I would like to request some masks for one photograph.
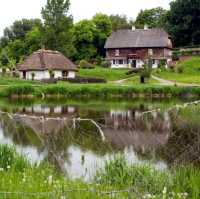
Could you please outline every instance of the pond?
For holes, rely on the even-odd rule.
[[[25,155],[33,164],[37,164],[47,160],[57,168],[62,173],[71,178],[82,178],[89,181],[94,175],[98,169],[103,167],[106,161],[118,154],[123,154],[130,163],[140,164],[147,163],[154,165],[157,169],[166,169],[184,164],[194,164],[199,165],[200,149],[200,105],[185,106],[183,101],[176,100],[164,101],[114,101],[110,102],[98,101],[87,101],[83,102],[77,101],[45,101],[24,101],[15,100],[11,101],[0,101],[0,144],[14,145],[19,153]]]

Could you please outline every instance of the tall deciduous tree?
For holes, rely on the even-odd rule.
[[[168,25],[167,23],[167,28],[173,39],[175,46],[195,45],[199,45],[200,43],[200,1],[198,0],[175,0],[177,1],[172,1],[170,5],[171,8],[169,12],[168,11],[167,19]]]
[[[44,20],[44,24],[45,26],[43,32],[44,30],[44,38],[43,42],[44,42],[46,48],[54,50],[58,50],[68,56],[71,56],[73,52],[72,37],[72,33],[73,21],[72,16],[68,15],[70,3],[69,0],[47,0],[47,4],[42,10],[42,16]]]
[[[139,28],[143,28],[145,26],[143,25],[147,25],[151,28],[162,27],[164,26],[163,21],[164,18],[167,12],[167,11],[160,7],[157,7],[157,8],[142,10],[140,12],[137,17],[135,22],[135,26]]]
[[[104,14],[99,13],[95,15],[92,20],[96,27],[96,32],[94,44],[96,46],[97,50],[99,56],[105,56],[105,50],[104,48],[105,42],[108,36],[111,34],[112,30],[112,26],[111,22],[110,17]]]
[[[110,15],[109,17],[111,21],[112,27],[112,31],[115,31],[121,29],[127,29],[131,28],[131,23],[130,23],[125,15]]]
[[[74,43],[75,47],[77,50],[77,52],[75,56],[75,59],[79,60],[83,59],[87,59],[88,60],[95,57],[97,52],[97,50],[94,45],[95,34],[96,30],[95,24],[90,20],[83,20],[74,25]]]

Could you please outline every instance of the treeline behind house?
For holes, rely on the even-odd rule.
[[[0,40],[0,65],[2,66],[13,67],[26,56],[43,47],[53,50],[57,50],[74,60],[78,61],[84,59],[89,61],[94,60],[99,60],[105,56],[105,52],[104,45],[107,38],[114,30],[131,28],[133,25],[137,28],[143,28],[145,24],[152,28],[163,28],[168,31],[172,38],[175,47],[193,45],[200,45],[200,0],[176,0],[171,2],[169,11],[163,9],[159,7],[140,11],[135,21],[129,20],[126,16],[114,15],[109,16],[98,12],[91,20],[82,20],[77,23],[73,23],[73,16],[69,15],[70,4],[69,0],[47,0],[47,4],[41,11],[43,22],[39,19],[23,19],[19,21],[15,21],[10,27],[5,28],[3,37]]]

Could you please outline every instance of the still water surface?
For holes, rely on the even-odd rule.
[[[200,124],[198,119],[193,119],[192,117],[195,113],[197,118],[200,109],[198,106],[181,111],[176,108],[172,109],[177,103],[182,105],[182,102],[173,101],[167,102],[145,102],[141,101],[127,102],[113,102],[107,103],[102,101],[98,102],[66,102],[62,103],[36,102],[32,103],[11,101],[6,103],[1,101],[0,106],[0,143],[14,145],[19,153],[23,154],[33,163],[38,163],[47,160],[67,176],[74,178],[83,178],[87,180],[91,179],[94,175],[97,169],[102,168],[106,160],[110,159],[119,153],[123,153],[129,162],[138,164],[149,163],[153,164],[156,168],[165,169],[175,165],[195,163],[200,163],[198,158],[200,154],[198,150],[200,138],[199,134]]]

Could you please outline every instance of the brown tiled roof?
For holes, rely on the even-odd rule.
[[[119,30],[111,34],[111,35],[107,40],[105,46],[106,49],[113,48],[132,48],[159,47],[163,47],[172,48],[172,44],[170,39],[168,33],[166,32],[162,29],[146,29],[148,30],[141,29],[138,29],[134,30]]]
[[[42,49],[35,52],[31,55],[25,59],[23,63],[18,65],[18,70],[22,71],[39,70],[50,70],[48,69],[57,70],[65,70],[70,71],[68,70],[76,71],[77,69],[77,68],[74,63],[64,56],[64,55],[57,51],[45,50]]]

